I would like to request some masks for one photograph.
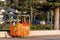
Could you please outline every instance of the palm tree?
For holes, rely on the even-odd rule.
[[[58,7],[56,7],[55,10],[55,19],[54,23],[55,21],[54,25],[54,29],[58,30],[59,28],[59,10],[60,8]]]
[[[55,30],[59,30],[59,12],[60,6],[59,8],[60,4],[59,2],[53,2],[55,3],[52,2],[47,4],[51,5],[52,5],[52,6],[54,9],[55,14],[54,21],[54,28]]]
[[[34,6],[38,4],[38,0],[15,0],[13,1],[15,5],[18,5],[16,7],[21,9],[22,13],[24,12],[22,11],[28,11],[28,9],[31,13],[31,22],[33,18],[33,16]],[[53,6],[49,8],[53,8],[55,11],[55,18],[54,25],[54,29],[58,30],[59,28],[59,10],[60,6],[59,8],[60,4],[59,1],[55,1],[57,2],[52,2],[42,3],[39,4],[43,5],[48,5],[46,6],[50,5]],[[17,4],[21,3],[20,4],[20,5]]]
[[[40,3],[41,6],[47,6],[47,9],[51,10],[49,9],[55,10],[54,11],[55,13],[54,22],[54,29],[57,30],[59,29],[59,15],[60,3],[59,4],[60,1],[58,0],[59,1],[52,2]],[[50,9],[48,8],[49,5]]]

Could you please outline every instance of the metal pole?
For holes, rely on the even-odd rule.
[[[30,0],[30,4],[31,14],[31,23],[32,25],[33,13],[33,9],[32,4],[32,0]]]
[[[47,12],[47,21],[49,24],[50,20],[50,14],[51,13]]]
[[[52,22],[53,19],[53,10],[51,10],[51,24],[53,21]]]

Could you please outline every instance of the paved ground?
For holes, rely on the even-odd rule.
[[[32,37],[20,38],[0,38],[0,40],[60,40],[60,36],[35,36],[37,37]]]

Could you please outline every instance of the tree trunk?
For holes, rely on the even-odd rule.
[[[59,7],[55,9],[55,17],[54,24],[54,28],[55,30],[59,30]]]

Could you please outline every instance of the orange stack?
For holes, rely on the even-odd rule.
[[[21,36],[22,32],[21,34],[22,30],[21,30],[23,25],[19,23],[17,23],[16,26],[16,36]]]
[[[30,30],[29,29],[29,24],[26,22],[21,23],[23,24],[23,36],[28,36]]]
[[[14,27],[14,25],[11,24],[13,23],[10,23],[10,35],[13,36],[28,36],[30,31],[30,28],[28,27],[30,27],[28,23],[25,21],[21,23],[20,24],[17,20],[17,22]]]
[[[11,23],[10,24],[10,36],[14,35],[13,34],[13,31],[12,33],[13,28],[11,27],[13,27]]]
[[[12,22],[10,25],[10,34],[11,36],[15,36],[16,32],[16,28],[13,24],[12,26]]]

